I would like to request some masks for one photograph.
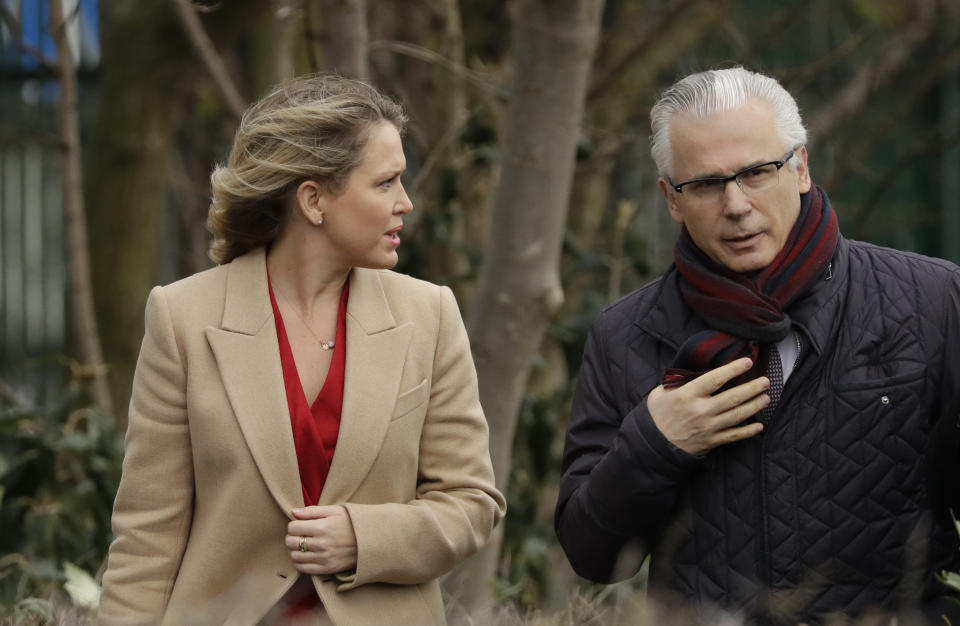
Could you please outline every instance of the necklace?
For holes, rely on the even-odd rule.
[[[335,338],[330,340],[324,340],[317,336],[310,325],[298,311],[275,285],[272,286],[276,292],[287,305],[287,306],[291,308],[303,324],[318,343],[323,351],[333,350],[335,344]]]

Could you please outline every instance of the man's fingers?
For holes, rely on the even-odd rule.
[[[717,433],[712,447],[723,445],[750,438],[759,434],[763,429],[763,425],[759,423],[752,423],[746,425],[728,429]]]
[[[768,378],[764,377],[760,377],[724,391],[712,397],[716,413],[722,413],[739,406],[755,398],[769,389],[770,384]]]
[[[711,395],[720,389],[728,382],[750,370],[753,364],[751,358],[745,357],[733,361],[729,363],[709,371],[696,378],[685,385],[687,387],[697,395],[707,396]]]
[[[762,394],[756,396],[745,402],[733,407],[715,417],[715,423],[717,431],[723,431],[732,427],[736,426],[757,413],[770,404],[770,396],[766,394]]]

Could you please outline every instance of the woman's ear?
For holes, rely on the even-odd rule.
[[[323,202],[324,195],[321,186],[315,181],[307,180],[300,183],[296,190],[296,202],[299,209],[306,219],[312,224],[319,225],[323,223],[323,215],[324,211]]]

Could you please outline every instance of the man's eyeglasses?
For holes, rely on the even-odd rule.
[[[704,202],[719,200],[725,191],[727,183],[734,180],[741,191],[748,195],[774,187],[779,183],[779,174],[782,167],[794,156],[796,148],[789,150],[780,160],[764,163],[747,168],[727,177],[714,177],[695,179],[678,184],[674,183],[668,179],[669,183],[676,192],[683,194],[693,200]]]

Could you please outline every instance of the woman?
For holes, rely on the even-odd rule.
[[[451,290],[387,271],[395,265],[404,215],[413,210],[400,179],[405,167],[400,135],[405,119],[399,107],[364,84],[339,78],[310,77],[281,86],[243,115],[227,165],[214,170],[208,226],[214,236],[210,255],[220,266],[151,292],[146,309],[146,331],[134,381],[122,479],[113,514],[114,540],[109,555],[100,610],[101,623],[244,624],[283,622],[308,616],[313,623],[420,625],[445,621],[437,578],[482,546],[505,511],[505,503],[494,482],[468,340]]]

